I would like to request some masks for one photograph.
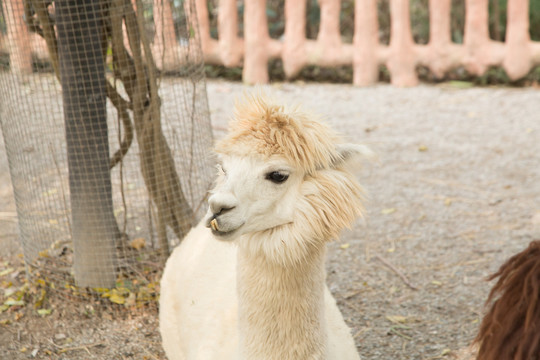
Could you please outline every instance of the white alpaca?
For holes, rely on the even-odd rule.
[[[288,111],[261,98],[251,98],[245,103],[237,106],[229,133],[215,148],[222,161],[216,186],[209,199],[209,209],[206,218],[190,232],[168,260],[161,283],[160,326],[164,349],[170,360],[240,359],[245,360],[295,360],[318,359],[359,360],[353,339],[333,298],[325,284],[325,263],[326,243],[335,238],[361,214],[362,189],[347,167],[349,160],[368,153],[367,149],[359,145],[340,144],[339,140],[327,127],[298,111]]]

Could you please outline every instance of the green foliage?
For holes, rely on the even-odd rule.
[[[3,0],[0,0],[0,34],[6,34],[7,32],[6,24],[4,15],[4,11]]]
[[[318,4],[317,0],[309,0],[307,4],[307,10],[306,31],[306,35],[308,39],[316,39],[319,29],[321,12],[320,14],[320,8]]]
[[[499,67],[492,67],[487,70],[483,75],[476,78],[475,81],[476,84],[482,86],[501,84],[510,84],[511,82],[506,73],[505,70]]]
[[[427,44],[429,40],[429,33],[430,29],[428,0],[415,0],[410,2],[410,9],[411,29],[414,41],[419,44]]]
[[[464,35],[465,13],[465,0],[452,0],[451,5],[451,19],[450,23],[451,29],[451,37],[452,41],[458,44],[462,44],[464,40]]]
[[[540,1],[536,0],[530,0],[530,6],[529,17],[530,29],[531,39],[535,41],[540,41]]]

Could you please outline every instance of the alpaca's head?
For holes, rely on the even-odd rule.
[[[361,145],[343,144],[329,128],[310,116],[297,110],[286,110],[283,106],[275,105],[260,97],[246,99],[244,103],[236,106],[234,119],[231,123],[228,135],[216,145],[216,151],[220,160],[216,185],[210,196],[206,223],[217,237],[224,240],[233,240],[244,234],[260,232],[285,226],[308,216],[315,227],[323,227],[321,236],[336,236],[342,228],[349,225],[359,215],[361,190],[355,178],[347,169],[347,163],[358,156],[365,155],[370,151]]]

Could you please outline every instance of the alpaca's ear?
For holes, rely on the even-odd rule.
[[[348,143],[344,144],[340,144],[335,147],[339,155],[339,158],[335,159],[331,167],[337,167],[350,164],[353,165],[360,164],[364,160],[372,160],[376,159],[376,155],[368,146],[357,144]]]

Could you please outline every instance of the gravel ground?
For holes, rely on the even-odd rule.
[[[329,123],[352,141],[366,143],[379,154],[379,162],[364,167],[359,176],[369,195],[366,205],[366,217],[338,241],[330,245],[328,261],[328,282],[353,333],[362,359],[453,359],[456,351],[467,346],[473,339],[480,320],[489,285],[483,280],[510,255],[521,250],[531,241],[540,237],[540,91],[534,88],[460,88],[448,84],[401,89],[385,85],[363,88],[340,85],[288,83],[264,87],[278,98],[324,115]],[[42,358],[80,359],[163,359],[155,311],[125,314],[119,318],[104,311],[91,317],[80,316],[85,305],[75,304],[66,307],[60,306],[48,317],[40,318],[30,314],[7,325],[0,325],[0,358],[13,359]],[[0,154],[0,272],[5,264],[15,262],[20,251],[17,245],[14,201],[11,192],[6,158],[2,143]],[[215,137],[223,136],[236,97],[251,88],[238,83],[210,81],[207,86]]]

